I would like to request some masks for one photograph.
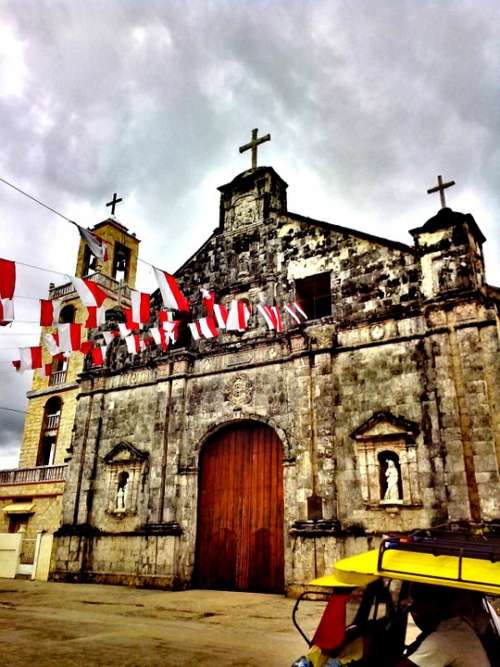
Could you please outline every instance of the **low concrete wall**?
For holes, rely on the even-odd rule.
[[[0,578],[15,578],[17,571],[22,542],[24,535],[21,533],[0,533]]]
[[[174,589],[182,588],[186,586],[178,577],[176,564],[178,536],[147,536],[121,534],[89,537],[81,536],[57,536],[55,540],[52,570],[49,577],[56,581],[73,581],[117,584]]]

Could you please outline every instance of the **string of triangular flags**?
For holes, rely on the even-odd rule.
[[[171,310],[160,310],[156,315],[159,326],[150,328],[140,335],[137,331],[151,324],[151,305],[150,294],[130,289],[130,308],[122,307],[126,323],[118,323],[117,329],[110,331],[100,330],[105,321],[104,302],[106,298],[114,299],[90,279],[68,276],[87,311],[86,323],[58,323],[62,305],[60,300],[40,299],[40,325],[44,327],[57,327],[57,332],[43,334],[43,342],[53,360],[47,364],[42,364],[42,346],[19,347],[19,359],[11,362],[18,371],[38,369],[43,376],[49,375],[54,361],[74,352],[90,353],[94,365],[104,365],[107,348],[115,336],[124,339],[129,353],[138,354],[153,342],[164,351],[177,342],[183,320],[175,319]],[[215,303],[215,292],[202,289],[202,302],[206,312],[206,316],[188,324],[193,340],[216,338],[221,330],[243,333],[247,328],[251,314],[250,305],[244,300],[232,299],[228,310],[221,304]],[[16,266],[15,261],[0,259],[0,327],[14,322],[14,303],[16,279]],[[164,306],[182,313],[190,313],[190,305],[171,274],[153,267]],[[278,332],[284,331],[280,306],[259,304],[257,310],[262,316],[269,329]],[[307,320],[307,315],[297,302],[285,305],[285,310],[297,324]],[[100,346],[93,341],[82,341],[82,327],[100,331],[106,345]]]

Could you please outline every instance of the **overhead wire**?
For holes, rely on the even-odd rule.
[[[0,406],[0,410],[23,414],[28,414],[27,411],[24,411],[10,408],[6,407]]]
[[[39,199],[30,194],[2,177],[0,177],[0,181],[36,203],[47,209],[71,224],[81,227],[76,222]],[[138,257],[136,260],[153,268],[156,266]],[[46,269],[40,269],[60,275],[67,275],[57,271],[50,271]],[[105,243],[109,243],[105,240],[101,239]],[[27,264],[23,264],[26,266],[32,266]],[[30,268],[41,268],[40,267],[32,267]],[[19,262],[17,263],[21,264],[23,263]]]

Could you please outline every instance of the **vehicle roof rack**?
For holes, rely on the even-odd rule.
[[[456,524],[448,523],[428,529],[418,530],[406,536],[396,535],[390,535],[383,538],[379,550],[377,568],[380,572],[387,571],[396,571],[392,568],[386,568],[383,563],[384,555],[387,551],[391,550],[430,554],[434,556],[452,556],[458,558],[458,565],[457,580],[466,581],[462,576],[463,558],[470,558],[484,560],[494,563],[500,562],[500,524]],[[401,570],[396,570],[403,575],[412,573]],[[445,578],[434,575],[436,579]]]

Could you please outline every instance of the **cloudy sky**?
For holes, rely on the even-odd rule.
[[[249,140],[252,127],[273,137],[260,151],[258,163],[272,165],[289,184],[289,210],[409,243],[408,230],[422,224],[438,210],[438,197],[425,194],[440,174],[458,184],[446,193],[451,208],[472,213],[487,238],[485,248],[488,282],[499,285],[500,149],[500,6],[497,1],[473,0],[468,2],[291,0],[138,1],[0,1],[0,175],[88,227],[106,217],[105,204],[116,190],[124,199],[116,216],[140,237],[142,258],[173,272],[218,224],[218,187],[249,166],[249,154],[240,155],[237,147]],[[0,256],[62,272],[74,272],[78,240],[75,228],[0,183]],[[4,363],[18,355],[12,347],[37,344],[38,329],[26,323],[0,332],[0,407],[25,410],[30,373],[20,378]],[[22,430],[23,414],[0,410],[0,468],[15,467]],[[61,277],[20,267],[18,294],[45,297],[48,282]],[[18,300],[15,314],[27,320],[36,319],[35,302]],[[141,289],[154,289],[152,277],[145,269],[138,279]]]

